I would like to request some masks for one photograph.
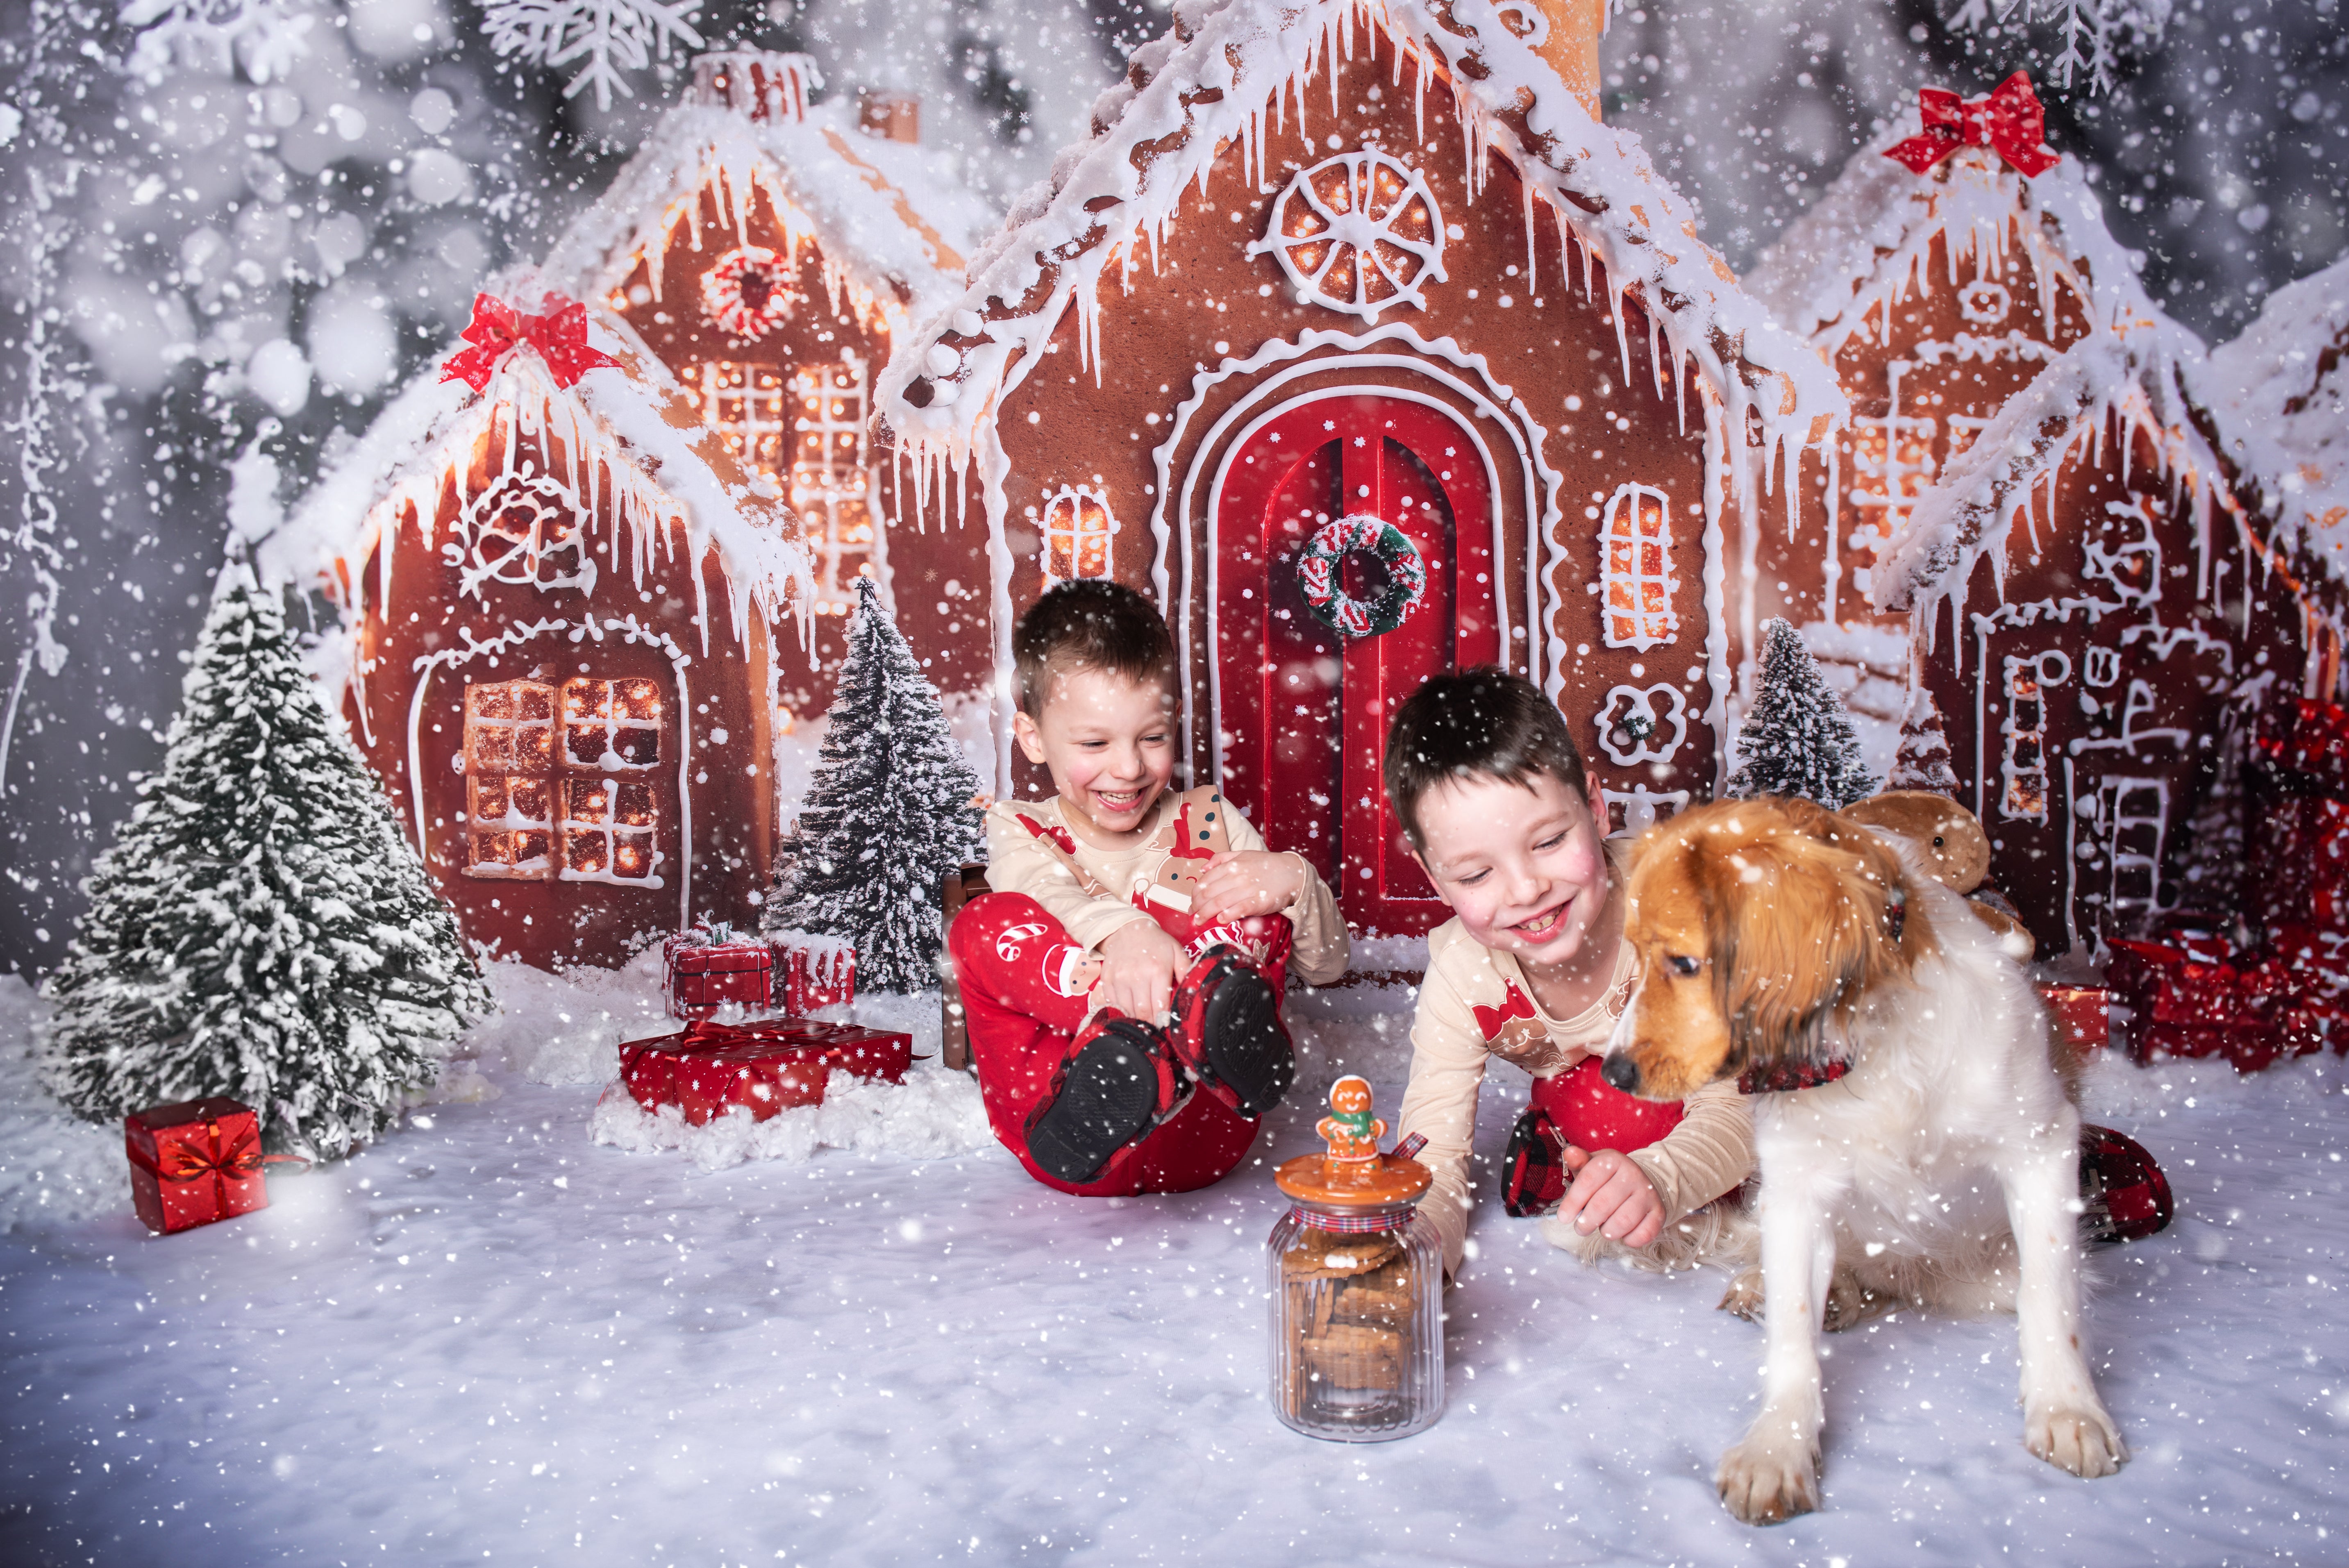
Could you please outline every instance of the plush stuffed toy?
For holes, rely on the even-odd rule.
[[[1999,936],[2009,952],[2025,962],[2035,953],[2036,940],[2002,894],[1985,884],[1991,856],[1990,841],[1976,817],[1953,799],[1926,791],[1889,791],[1856,802],[1837,814],[1847,819],[1906,838],[1922,852],[1925,870],[1938,882],[1966,897],[1977,916]]]

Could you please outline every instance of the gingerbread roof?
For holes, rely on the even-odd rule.
[[[1936,239],[1944,241],[1950,286],[1969,280],[1976,260],[2003,259],[2011,246],[2023,246],[2039,286],[2042,315],[2054,320],[2059,288],[2072,295],[2090,321],[2114,327],[2164,319],[2139,283],[2136,264],[2105,227],[2101,202],[2071,158],[2029,179],[1986,149],[1964,148],[1920,176],[1885,153],[1920,130],[1922,118],[1913,105],[1847,163],[1815,204],[1787,227],[1746,278],[1748,287],[1787,326],[1832,357],[1855,332],[1866,332],[1870,311],[1933,286],[1926,273]]]
[[[2210,353],[2206,374],[2194,388],[2245,493],[2270,519],[2281,536],[2290,535],[2337,578],[2349,582],[2349,257],[2272,294],[2260,316],[2241,336]]]
[[[1609,292],[1634,295],[1648,310],[1656,373],[1682,389],[1688,362],[1741,429],[1750,410],[1761,422],[1768,463],[1784,446],[1807,444],[1847,409],[1831,372],[1810,348],[1778,327],[1699,238],[1689,204],[1653,171],[1637,138],[1596,122],[1555,73],[1480,0],[1177,0],[1174,30],[1133,54],[1127,80],[1095,103],[1092,139],[1062,151],[1048,181],[1022,201],[1006,230],[975,259],[961,299],[900,342],[880,382],[880,408],[902,445],[936,464],[967,465],[1003,394],[1032,370],[1064,316],[1077,311],[1081,355],[1099,377],[1104,355],[1100,319],[1103,286],[1154,261],[1185,188],[1209,182],[1216,157],[1235,142],[1244,150],[1247,180],[1261,182],[1267,127],[1314,112],[1305,83],[1318,63],[1351,56],[1368,28],[1382,29],[1414,68],[1423,114],[1426,88],[1441,74],[1454,91],[1472,184],[1497,153],[1523,175],[1529,197],[1549,205],[1568,239],[1604,265]]]
[[[533,435],[564,455],[562,481],[626,540],[629,567],[638,586],[657,555],[676,547],[664,534],[672,519],[682,526],[691,559],[715,549],[728,579],[732,631],[741,639],[753,607],[764,619],[779,619],[813,590],[798,519],[771,483],[744,472],[723,441],[702,422],[698,406],[626,323],[591,304],[587,310],[587,344],[617,361],[561,387],[535,348],[524,345],[505,355],[479,395],[461,381],[440,379],[438,360],[400,393],[256,548],[256,565],[276,581],[332,580],[356,621],[369,594],[365,570],[381,538],[406,522],[425,531],[429,545],[445,485],[463,483],[483,441],[499,439],[511,463],[519,434]],[[526,271],[493,281],[491,291],[508,300],[536,300],[541,289]],[[379,553],[374,595],[379,608],[389,597],[392,551]],[[706,653],[709,607],[696,605]]]
[[[1960,625],[1975,565],[1987,555],[2001,583],[2007,574],[2007,548],[2019,518],[2044,537],[2053,529],[2055,484],[2065,462],[2102,462],[2112,440],[2126,469],[2141,435],[2157,457],[2157,479],[2189,496],[2198,536],[2199,587],[2209,587],[2213,509],[2238,510],[2215,454],[2187,414],[2182,387],[2201,369],[2202,348],[2190,332],[2165,319],[2120,331],[2090,333],[2054,359],[2021,391],[2009,400],[1915,503],[1905,526],[1884,546],[1874,571],[1870,595],[1879,610],[1924,610],[1930,646],[1938,607],[1946,601]]]
[[[595,300],[624,283],[641,257],[664,246],[680,225],[691,224],[698,245],[702,192],[713,192],[719,210],[746,244],[755,194],[764,193],[793,247],[812,241],[823,260],[828,289],[846,295],[860,317],[878,313],[899,327],[941,309],[961,293],[966,254],[998,216],[982,199],[955,181],[941,153],[858,131],[853,110],[836,102],[809,105],[805,94],[822,83],[807,57],[744,52],[701,57],[688,99],[665,113],[604,195],[573,221],[541,268],[549,288]],[[790,84],[771,96],[749,91],[753,82]]]

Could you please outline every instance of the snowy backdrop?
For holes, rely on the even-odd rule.
[[[968,179],[1002,206],[1044,171],[1130,47],[1165,26],[1155,0],[612,0],[640,23],[602,78],[547,18],[595,6],[415,0],[0,0],[0,418],[11,452],[0,484],[0,965],[35,973],[56,962],[79,906],[78,885],[160,752],[209,577],[233,533],[260,531],[416,368],[454,338],[480,280],[513,256],[533,254],[605,182],[684,78],[679,18],[698,39],[808,49],[835,92],[889,86],[921,97],[926,140],[954,151]],[[1978,94],[2019,66],[2033,69],[2050,105],[2051,138],[2111,194],[2110,220],[2174,315],[2215,343],[2237,334],[2270,291],[2335,257],[2349,236],[2349,29],[2333,0],[1667,0],[1618,7],[1606,44],[1607,108],[1698,205],[1708,239],[1744,269],[1893,109],[1930,81]]]

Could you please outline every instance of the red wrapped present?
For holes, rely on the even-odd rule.
[[[2269,705],[2261,714],[2253,737],[2254,751],[2279,770],[2317,785],[2349,783],[2349,711],[2339,705],[2290,696]]]
[[[697,925],[693,929],[667,939],[664,945],[664,999],[670,1015],[683,1019],[701,1018],[730,1002],[749,1009],[766,1009],[773,1005],[773,953],[763,942],[737,936],[729,926]]]
[[[218,1096],[151,1107],[124,1118],[135,1210],[150,1230],[165,1234],[261,1210],[268,1205],[257,1117],[253,1109],[231,1098]]]
[[[912,1061],[911,1036],[850,1024],[777,1018],[734,1026],[700,1020],[680,1033],[631,1043],[621,1046],[622,1078],[633,1098],[647,1109],[676,1104],[689,1125],[700,1126],[739,1106],[760,1122],[790,1106],[822,1104],[833,1070],[899,1084]]]
[[[803,1016],[821,1007],[852,1002],[855,995],[855,954],[853,947],[839,940],[794,931],[784,934],[778,941],[783,971],[783,1012],[794,1016]]]
[[[2037,987],[2049,1010],[2056,1030],[2056,1038],[2080,1055],[2105,1049],[2109,1043],[2111,992],[2104,987],[2041,982]]]

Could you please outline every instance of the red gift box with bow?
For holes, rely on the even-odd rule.
[[[733,1026],[701,1020],[679,1033],[626,1044],[621,1047],[622,1080],[633,1098],[648,1111],[675,1104],[688,1125],[699,1127],[740,1106],[756,1121],[763,1121],[787,1107],[822,1104],[832,1071],[900,1084],[912,1061],[910,1035],[840,1023],[781,1018]]]
[[[671,1015],[682,1019],[699,1019],[730,1002],[751,1010],[772,1007],[774,955],[764,942],[737,937],[728,926],[704,926],[665,940],[663,998]]]
[[[160,1106],[125,1116],[126,1150],[131,1168],[132,1194],[137,1215],[150,1230],[161,1233],[174,1232],[263,1209],[268,1205],[257,1116],[254,1110],[233,1098],[218,1096]]]
[[[2280,955],[2235,955],[2215,962],[2154,942],[2115,940],[2106,976],[2127,1006],[2129,1054],[2140,1065],[2160,1056],[2223,1058],[2242,1074],[2259,1071],[2283,1056],[2312,1054],[2331,1042],[2349,1043],[2349,1033],[2338,1025],[2344,1012],[2329,997],[2327,981]]]

